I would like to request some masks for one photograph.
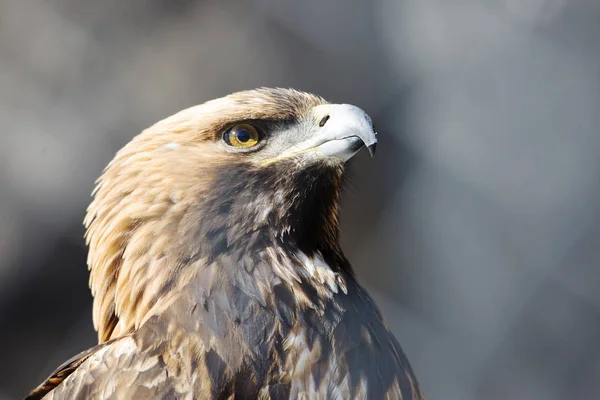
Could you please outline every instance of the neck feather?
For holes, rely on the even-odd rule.
[[[342,176],[342,166],[318,165],[302,168],[298,173],[298,166],[293,163],[258,169],[242,163],[227,166],[214,173],[208,191],[190,189],[186,196],[163,189],[153,181],[132,190],[121,190],[118,182],[107,181],[98,191],[87,220],[90,251],[88,261],[91,272],[90,282],[94,298],[94,322],[101,342],[134,331],[147,319],[163,310],[176,299],[179,291],[193,281],[201,281],[208,285],[228,282],[264,299],[275,284],[282,282],[290,287],[318,292],[320,296],[300,295],[311,308],[319,307],[320,299],[346,289],[345,278],[352,273],[339,245],[338,206]]]

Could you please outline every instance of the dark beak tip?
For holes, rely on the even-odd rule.
[[[370,144],[372,145],[367,146],[367,148],[372,159],[375,156],[377,143]]]

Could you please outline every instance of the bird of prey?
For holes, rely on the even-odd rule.
[[[94,297],[93,320],[100,343],[67,361],[27,397],[33,399],[425,399],[403,351],[368,294],[359,284],[339,244],[339,201],[345,162],[364,147],[373,155],[377,141],[374,125],[363,109],[347,104],[331,104],[317,96],[296,90],[263,88],[235,93],[182,111],[143,131],[118,152],[99,178],[85,219],[91,291]]]

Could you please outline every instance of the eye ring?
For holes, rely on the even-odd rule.
[[[258,144],[261,138],[261,135],[256,127],[248,123],[241,123],[233,126],[224,132],[223,137],[223,141],[230,146],[235,147],[252,147]]]

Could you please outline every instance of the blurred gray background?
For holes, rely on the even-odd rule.
[[[410,359],[429,399],[600,399],[600,123],[600,0],[311,0],[307,1],[63,0],[0,0],[0,355],[0,399],[18,399],[67,358],[95,343],[81,223],[95,179],[117,150],[145,127],[183,108],[235,91],[262,86],[293,87],[317,93],[332,101],[354,103],[371,113],[381,135],[377,158],[371,160],[363,153],[350,164],[354,182],[344,202],[343,225],[344,247],[363,282],[375,296]]]

